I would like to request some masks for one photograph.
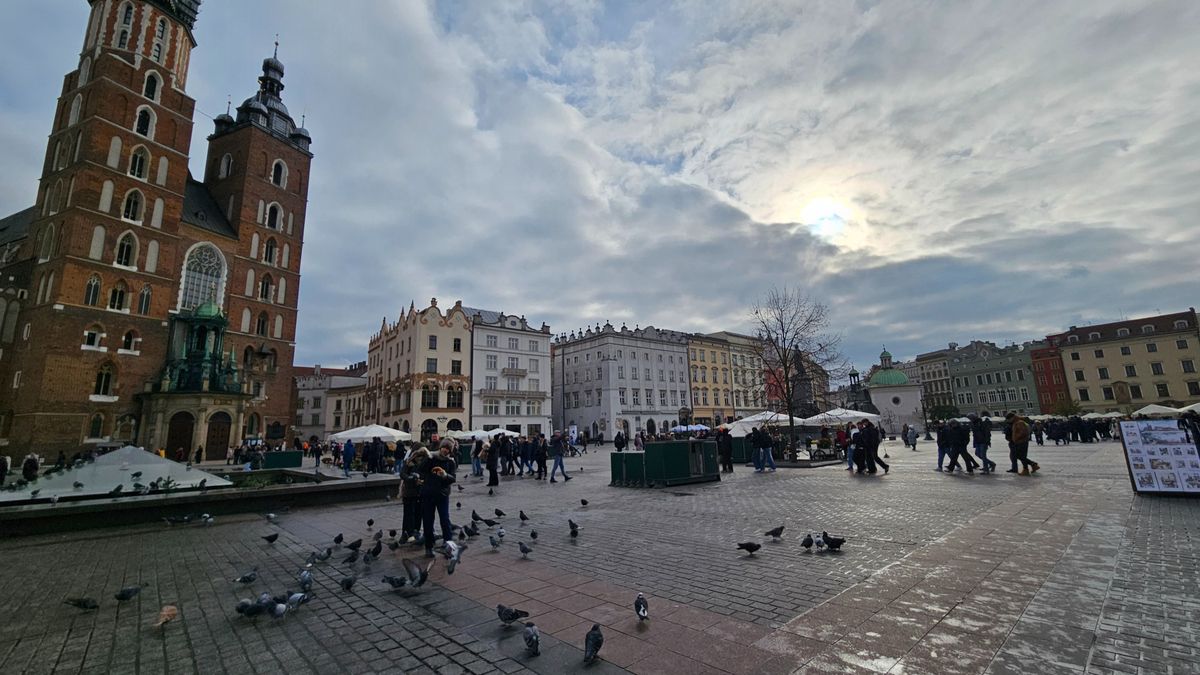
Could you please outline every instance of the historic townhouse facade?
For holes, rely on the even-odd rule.
[[[608,324],[557,336],[553,344],[552,363],[556,428],[568,429],[572,426],[594,438],[612,439],[618,429],[627,435],[641,431],[664,432],[691,416],[688,364],[688,338],[687,334],[651,327],[630,329],[625,326],[618,329]]]
[[[950,372],[956,397],[955,404],[962,414],[974,413],[997,416],[1012,410],[1021,414],[1034,414],[1040,407],[1037,401],[1032,368],[1032,351],[1045,346],[1045,342],[1031,342],[1003,347],[984,341],[973,341],[949,355]]]
[[[366,361],[343,368],[324,368],[320,365],[294,368],[295,410],[294,435],[304,440],[323,440],[329,428],[339,429],[347,415],[341,415],[338,421],[329,418],[337,412],[330,399],[333,391],[365,385]]]
[[[435,435],[443,435],[448,431],[466,429],[469,422],[468,395],[471,390],[470,364],[472,331],[470,319],[460,301],[443,314],[435,297],[427,308],[418,311],[413,304],[395,323],[388,324],[385,316],[379,332],[371,336],[368,348],[367,372],[366,415],[370,423],[381,424],[409,432],[427,442]]]
[[[689,368],[692,405],[692,422],[714,428],[728,420],[732,420],[734,415],[732,372],[729,343],[723,339],[699,334],[689,334],[688,339]]]
[[[762,349],[758,345],[758,340],[753,337],[727,331],[710,333],[708,337],[724,341],[728,346],[730,358],[730,375],[733,396],[732,415],[735,419],[763,412],[766,402],[766,387],[761,356]]]
[[[550,346],[551,342],[550,327],[544,323],[535,328],[523,318],[494,311],[464,308],[472,324],[471,377],[472,384],[470,428],[488,430],[501,427],[521,434],[547,433],[551,431],[552,418]]]
[[[1063,371],[1071,397],[1085,412],[1131,411],[1152,403],[1180,408],[1200,401],[1200,375],[1196,372],[1200,359],[1200,331],[1195,310],[1190,307],[1188,311],[1083,327],[1071,327],[1067,332],[1047,337],[1048,342],[1059,348]]]
[[[77,67],[65,76],[51,129],[34,206],[1,221],[0,240],[6,244],[0,276],[22,280],[24,288],[6,288],[0,313],[0,441],[50,454],[61,450],[70,454],[90,445],[128,443],[172,449],[204,447],[210,456],[224,457],[226,446],[246,439],[283,443],[293,418],[290,400],[297,302],[311,154],[309,133],[295,124],[281,98],[284,68],[275,56],[264,60],[257,91],[231,114],[215,117],[202,182],[187,170],[195,104],[186,89],[198,0],[92,0]]]
[[[948,348],[920,354],[914,358],[923,391],[923,398],[926,408],[926,413],[932,414],[935,409],[957,405],[954,391],[950,374],[949,357],[958,347],[958,343],[949,343]]]

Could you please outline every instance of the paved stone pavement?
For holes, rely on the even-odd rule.
[[[238,598],[292,587],[302,557],[338,534],[368,538],[367,517],[388,528],[400,524],[398,501],[294,510],[272,525],[253,515],[223,518],[212,528],[119,528],[0,541],[4,582],[0,600],[0,672],[172,673],[569,672],[582,669],[582,637],[593,622],[604,626],[603,660],[586,672],[683,673],[1200,673],[1200,501],[1132,495],[1117,443],[1033,449],[1044,469],[1033,477],[938,474],[930,443],[915,453],[891,443],[892,474],[865,479],[835,467],[757,475],[742,467],[725,482],[655,490],[608,488],[607,450],[568,462],[577,480],[553,485],[528,479],[505,479],[494,498],[470,477],[452,497],[452,517],[465,523],[472,508],[488,518],[500,507],[507,536],[496,553],[483,537],[472,542],[457,573],[448,577],[439,562],[424,589],[393,592],[378,579],[399,570],[399,556],[386,553],[349,593],[336,586],[349,568],[336,563],[319,565],[313,602],[282,620],[246,621],[232,610]],[[543,632],[542,656],[527,658],[517,628],[504,629],[494,617],[498,602],[526,609]],[[823,529],[850,538],[841,554],[806,552],[798,543],[804,532]],[[733,547],[783,523],[786,534],[750,559]],[[160,630],[150,626],[161,604],[178,604],[181,620]],[[137,598],[120,606],[110,597],[119,587],[140,581],[151,584]],[[636,622],[630,605],[639,590],[651,599],[651,621]],[[88,594],[102,603],[96,612],[80,612],[61,601]],[[240,589],[229,580],[257,565],[260,581]],[[521,559],[515,544],[540,532],[529,560]],[[582,526],[578,540],[568,537],[568,517]],[[282,535],[273,546],[257,538],[274,530]],[[522,527],[514,516],[521,508],[533,519]]]

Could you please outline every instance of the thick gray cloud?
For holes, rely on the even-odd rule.
[[[288,105],[306,120],[315,141],[301,298],[298,359],[329,364],[360,359],[381,317],[431,297],[520,313],[564,331],[605,319],[691,330],[746,329],[749,305],[772,285],[799,285],[830,304],[848,354],[861,367],[873,362],[882,343],[900,357],[972,338],[1021,341],[1084,322],[1194,306],[1200,191],[1200,5],[1190,2],[782,2],[681,0],[659,3],[573,1],[326,3],[277,0],[237,3],[209,1],[202,6],[189,86],[199,111],[193,149],[197,174],[212,116],[252,93],[259,64],[279,31]],[[0,27],[6,58],[0,61],[1,205],[13,212],[31,202],[60,76],[74,67],[87,7],[77,0],[18,0]]]

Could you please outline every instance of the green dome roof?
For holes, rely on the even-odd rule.
[[[879,370],[869,379],[869,385],[884,386],[892,386],[905,385],[909,384],[909,378],[901,371],[894,369],[888,368]]]
[[[214,303],[210,302],[206,302],[199,306],[194,311],[194,316],[201,318],[209,318],[221,316],[220,308]]]

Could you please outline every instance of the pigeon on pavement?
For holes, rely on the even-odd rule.
[[[373,527],[374,523],[375,522],[373,518],[367,520],[367,526],[369,530]]]
[[[313,579],[311,572],[307,570],[302,570],[299,576],[299,584],[302,591],[307,592],[312,589]]]
[[[531,548],[523,542],[518,542],[518,547],[521,553],[523,558],[527,558],[528,554],[532,552]]]
[[[523,638],[525,643],[528,656],[536,656],[540,655],[540,633],[534,622],[526,622],[523,634]]]
[[[528,612],[514,608],[508,607],[502,604],[498,604],[496,608],[497,614],[499,618],[507,628],[514,622],[529,616]]]
[[[352,550],[357,551],[361,546],[364,541],[360,538],[346,545],[346,548]]]
[[[577,523],[570,519],[568,519],[569,528],[572,530],[576,530],[580,528],[579,527]]]
[[[428,577],[428,573],[432,566],[432,560],[423,564],[411,558],[404,558],[401,562],[408,579],[411,586],[415,588],[419,587],[424,584]]]
[[[269,544],[274,544],[279,537],[279,533],[276,532],[266,536],[260,537],[264,540]]]
[[[490,519],[483,519],[482,522],[490,529],[497,525],[497,521]]]
[[[446,560],[446,566],[447,574],[453,574],[456,567],[461,560],[462,553],[465,546],[460,546],[453,541],[444,541],[441,547],[441,551]]]
[[[276,513],[265,513],[264,516],[268,522],[274,523],[277,517]]]
[[[502,540],[506,536],[506,532],[503,526],[501,526],[497,532],[497,536]]]
[[[603,635],[598,624],[594,624],[585,637],[585,645],[584,662],[589,663],[594,662],[597,658],[604,641]]]
[[[64,601],[65,604],[68,604],[83,610],[93,610],[99,607],[98,603],[93,598],[87,597],[80,597],[78,598],[69,598]]]
[[[342,564],[348,564],[352,565],[358,561],[359,557],[359,550],[353,550],[347,557],[342,560]]]
[[[273,618],[277,620],[282,618],[288,613],[288,605],[283,603],[274,603],[268,608]]]
[[[636,600],[635,598],[634,609],[640,621],[648,619],[648,603],[644,596],[642,593],[638,593]]]
[[[494,536],[490,535],[488,536],[489,542],[493,550],[498,550],[501,542]]]
[[[82,489],[84,486],[83,482],[75,481],[73,484],[73,488],[76,489]]]
[[[839,551],[846,539],[832,536],[823,530],[821,537],[825,544],[829,547],[830,551]]]
[[[340,580],[339,584],[343,590],[350,591],[356,582],[357,580],[356,576],[350,575],[351,576],[344,577]]]
[[[408,581],[408,577],[389,576],[391,575],[382,577],[382,582],[389,584],[393,590],[404,587]]]
[[[382,551],[383,545],[381,541],[377,541],[373,547],[371,548],[369,552],[372,557],[378,559]]]
[[[478,522],[483,520],[481,516],[479,516],[475,510],[472,510],[471,515],[471,520],[474,522]]]
[[[382,539],[383,535],[383,530],[378,530],[380,531],[376,531],[375,535],[373,536],[373,540],[375,541],[379,541]]]
[[[389,529],[389,537],[394,538],[397,536],[397,530],[393,529]]]
[[[144,586],[142,583],[138,585],[125,587],[120,589],[113,597],[119,602],[124,602],[129,600],[138,595]]]
[[[340,547],[344,540],[343,533],[338,533],[335,537],[333,541],[336,546]]]
[[[737,544],[737,549],[747,551],[747,552],[751,558],[757,550],[758,551],[761,547],[761,544],[754,542],[745,542]]]
[[[254,582],[257,578],[257,567],[253,567],[251,571],[240,576],[234,579],[234,583],[248,584]]]
[[[583,507],[587,507],[589,503],[587,499],[580,499],[581,506]]]
[[[800,543],[806,549],[811,551],[812,546],[814,545],[814,541],[813,537],[811,533],[807,533]]]
[[[818,535],[815,539],[815,545],[818,550],[825,548],[825,542],[823,536]]]
[[[525,514],[523,510],[519,510],[519,520],[523,523],[524,523],[529,520],[528,516]]]
[[[536,540],[538,538],[538,534],[536,530],[532,530],[530,533],[530,536],[532,540]]]
[[[772,537],[774,539],[779,539],[785,528],[784,524],[779,526],[766,532],[765,535]]]
[[[293,593],[288,596],[287,603],[290,610],[294,610],[298,608],[299,605],[307,603],[311,597],[306,591],[301,593]]]
[[[501,518],[506,517],[506,513],[501,510],[497,508],[493,510],[496,516],[496,517]]]

